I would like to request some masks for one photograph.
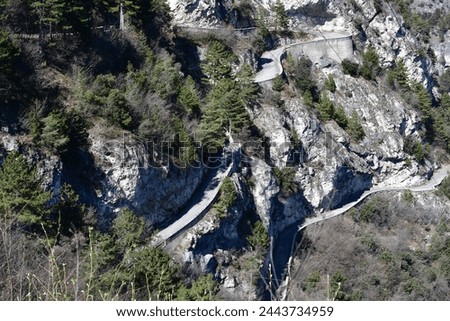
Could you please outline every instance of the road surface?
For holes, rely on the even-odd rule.
[[[281,58],[283,54],[284,54],[286,50],[286,46],[284,46],[272,51],[268,51],[263,53],[260,59],[262,63],[262,70],[258,72],[255,76],[255,82],[258,83],[274,79],[276,77],[282,74],[283,70],[283,67],[281,63]]]
[[[179,219],[159,232],[157,234],[151,243],[154,246],[160,246],[165,244],[176,236],[207,211],[215,200],[225,177],[230,176],[233,166],[233,162],[225,169],[219,169],[216,175],[211,180],[208,186],[201,197],[199,202],[198,202],[181,215]]]
[[[344,213],[358,204],[370,195],[379,192],[388,191],[392,191],[409,190],[415,192],[421,192],[435,190],[436,188],[443,180],[447,175],[450,170],[450,165],[445,165],[440,169],[435,172],[429,181],[424,184],[419,186],[405,187],[378,187],[374,186],[369,190],[365,192],[355,201],[347,204],[337,209],[325,212],[317,216],[309,218],[306,218],[304,223],[298,227],[298,231],[299,231],[313,224],[335,217]]]

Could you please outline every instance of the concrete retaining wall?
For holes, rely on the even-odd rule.
[[[267,74],[267,70],[263,77],[255,76],[255,81],[265,88],[271,87],[274,78],[283,72],[283,68],[281,61],[287,57],[287,54],[291,54],[295,58],[299,58],[302,56],[306,56],[315,64],[320,63],[321,58],[327,58],[332,61],[340,63],[345,59],[350,59],[354,53],[351,35],[337,35],[335,34],[326,39],[318,39],[310,41],[292,44],[280,48],[270,52],[270,56],[267,52],[263,54],[263,58],[267,58],[270,57],[279,68],[272,68],[272,70],[276,70],[280,73]]]
[[[343,59],[347,59],[353,57],[353,45],[352,41],[351,36],[344,36],[341,38],[326,40],[325,39],[312,41],[308,42],[295,44],[288,47],[287,52],[298,58],[305,54],[313,63],[318,63],[322,57],[326,57],[332,60],[340,63]]]

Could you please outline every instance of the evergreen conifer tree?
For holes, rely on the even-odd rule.
[[[356,111],[353,111],[351,116],[348,120],[347,132],[348,132],[351,137],[357,141],[359,141],[363,139],[365,135],[365,133],[360,121],[359,117]]]
[[[286,9],[284,5],[284,3],[279,0],[277,0],[274,6],[274,10],[276,15],[276,19],[277,27],[280,27],[285,32],[288,28],[289,24],[289,19],[286,13]]]
[[[179,104],[183,107],[184,111],[189,114],[194,115],[199,113],[200,103],[199,93],[198,93],[195,82],[190,75],[188,76],[185,81],[184,85],[181,86],[178,96],[177,100]]]
[[[47,205],[50,198],[50,193],[44,191],[41,187],[41,181],[38,177],[36,168],[28,164],[23,155],[13,152],[6,157],[0,170],[0,215],[4,217],[8,217],[12,216],[17,217],[20,222],[29,225],[47,224],[47,218],[48,210]]]
[[[213,85],[217,84],[219,80],[226,78],[232,78],[232,64],[235,60],[236,57],[234,55],[221,41],[217,40],[213,40],[209,45],[208,49],[206,53],[206,62],[202,66],[203,73],[206,75],[208,81]]]
[[[66,151],[67,146],[70,142],[68,122],[66,117],[63,112],[59,110],[55,110],[42,120],[43,126],[41,137],[41,141],[44,146],[48,148],[53,152],[62,153]]]

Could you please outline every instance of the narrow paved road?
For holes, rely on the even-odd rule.
[[[281,58],[283,54],[284,54],[286,50],[286,46],[284,46],[272,51],[268,51],[263,53],[260,59],[263,69],[255,75],[255,82],[258,83],[274,79],[276,77],[282,74],[283,68],[281,62]]]
[[[262,68],[255,76],[254,81],[257,83],[268,81],[273,79],[282,74],[283,68],[281,61],[283,56],[288,48],[293,47],[297,45],[317,42],[326,40],[331,40],[349,37],[349,34],[340,33],[334,32],[323,32],[321,35],[312,40],[296,42],[285,46],[280,47],[274,50],[265,52],[262,55],[260,60],[262,64]]]
[[[409,190],[415,192],[419,192],[435,190],[436,188],[443,180],[448,174],[450,170],[450,164],[444,166],[435,172],[431,178],[428,182],[424,184],[419,186],[405,187],[378,187],[374,186],[369,190],[365,192],[355,201],[347,204],[337,209],[321,213],[317,216],[309,218],[306,218],[304,223],[298,228],[298,232],[299,231],[313,224],[335,217],[344,213],[358,204],[370,195],[379,192],[388,191],[392,191]]]
[[[216,198],[225,177],[229,176],[233,167],[233,162],[225,169],[219,169],[216,175],[211,180],[208,186],[204,192],[200,197],[200,201],[183,213],[179,219],[159,232],[157,234],[151,243],[154,246],[160,246],[171,240],[175,236],[176,236],[207,211]]]

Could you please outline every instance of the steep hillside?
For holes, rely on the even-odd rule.
[[[331,294],[335,299],[447,299],[443,282],[449,278],[438,253],[446,250],[444,226],[448,218],[446,193],[387,193],[369,198],[359,208],[335,220],[297,232],[304,219],[352,202],[371,187],[408,187],[425,184],[442,165],[449,163],[450,133],[450,58],[449,7],[440,1],[324,0],[274,1],[265,0],[127,1],[120,5],[115,1],[44,1],[39,5],[25,1],[0,1],[0,122],[0,196],[0,223],[5,227],[0,242],[0,299],[121,299],[198,300],[219,298],[250,300],[277,298],[322,299],[325,276],[332,275]],[[387,273],[408,256],[412,267],[399,270],[394,283],[372,271],[363,276],[364,267],[373,263]],[[50,264],[62,277],[49,281],[42,264]],[[433,253],[417,235],[441,240]],[[255,74],[262,70],[270,76],[255,83]],[[352,265],[354,253],[364,256],[361,265]],[[29,249],[20,257],[10,256],[18,247]],[[428,287],[418,287],[430,274],[433,279]],[[76,280],[77,288],[66,286]],[[441,290],[431,295],[433,286]],[[186,223],[186,212],[193,216]]]

